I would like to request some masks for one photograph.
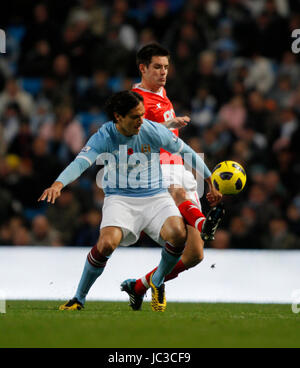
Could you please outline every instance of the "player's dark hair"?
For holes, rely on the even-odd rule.
[[[153,55],[154,56],[164,56],[170,59],[170,54],[168,50],[159,44],[157,43],[151,43],[142,47],[137,53],[136,58],[136,62],[139,69],[139,64],[143,64],[147,66],[151,63]]]
[[[128,114],[128,112],[139,105],[139,103],[144,101],[143,97],[139,94],[135,92],[127,90],[125,91],[118,92],[109,97],[105,104],[105,110],[109,118],[116,123],[114,112],[124,117]]]

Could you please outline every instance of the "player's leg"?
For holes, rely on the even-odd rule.
[[[187,239],[185,248],[180,261],[184,265],[184,269],[174,274],[172,279],[178,276],[179,273],[186,270],[196,266],[204,259],[204,243],[198,230],[188,225],[187,226]]]
[[[166,282],[172,280],[178,276],[182,272],[197,265],[203,260],[204,256],[204,242],[201,237],[199,231],[192,227],[192,226],[187,225],[187,239],[185,248],[181,257],[169,274],[167,274],[164,281]],[[141,298],[146,292],[150,286],[150,277],[153,272],[158,268],[156,267],[142,277],[138,279],[130,279],[131,287],[136,295],[136,298],[139,302],[139,306],[141,306]]]
[[[202,226],[205,218],[200,209],[200,203],[196,191],[188,193],[182,188],[177,188],[172,185],[170,187],[170,192],[176,204],[179,205],[185,202],[188,206],[192,206],[191,210],[196,211],[192,213],[194,224],[198,219],[199,226],[197,229],[193,226],[189,225],[187,227],[188,236],[185,249],[182,256],[170,273],[165,278],[165,282],[174,279],[182,272],[197,265],[203,260],[204,256],[203,247],[204,249],[204,242],[200,233],[199,230],[202,230]],[[130,284],[132,291],[135,295],[136,300],[138,300],[139,308],[141,305],[141,298],[146,292],[150,286],[149,282],[151,274],[157,269],[155,268],[145,275],[137,280],[133,279],[130,280],[131,284]],[[211,228],[210,234],[216,230],[216,221],[209,221],[206,226]],[[223,215],[224,212],[217,214],[217,224],[218,224]],[[193,202],[188,198],[194,198]],[[223,207],[217,206],[218,210]],[[203,222],[201,220],[203,216]],[[216,215],[215,210],[214,213]]]
[[[151,306],[153,311],[164,311],[166,307],[165,289],[164,282],[165,278],[173,269],[180,259],[184,249],[186,240],[186,228],[183,219],[177,216],[169,216],[164,223],[160,232],[160,236],[165,243],[161,253],[161,259],[158,267],[154,270],[150,276],[149,283],[152,293],[152,297]]]
[[[189,205],[198,211],[197,215],[200,220],[199,221],[203,223],[205,217],[200,210],[201,206],[197,192],[197,183],[192,173],[186,170],[183,165],[169,165],[165,164],[161,166],[163,175],[165,182],[169,188],[169,191],[176,204],[189,201]],[[184,251],[183,256],[178,262],[170,273],[165,277],[165,281],[171,280],[178,276],[178,274],[199,263],[203,258],[203,245],[204,245],[199,232],[191,226],[188,226],[188,236],[186,249]],[[149,282],[151,274],[156,270],[156,268],[137,280],[131,278],[130,283],[131,289],[134,289],[134,293],[138,296],[144,295],[149,287]],[[191,198],[193,198],[193,203],[189,198],[186,192],[187,189]],[[186,190],[181,186],[185,186]]]
[[[165,241],[165,245],[162,251],[162,257],[161,261],[159,265],[153,274],[152,280],[155,285],[159,286],[163,283],[165,278],[173,269],[176,264],[179,260],[184,250],[187,235],[186,232],[186,227],[181,217],[173,216],[168,218],[164,223],[161,229],[160,236]]]
[[[178,261],[184,248],[186,239],[186,226],[182,218],[178,209],[169,193],[165,193],[149,198],[148,200],[151,211],[147,210],[147,204],[145,204],[145,208],[141,210],[140,217],[145,217],[145,227],[141,229],[156,242],[163,247],[161,260],[159,265],[149,276],[149,287],[152,283],[153,288],[160,288],[161,292],[164,287],[163,282],[167,274],[170,273]],[[121,290],[126,291],[130,298],[130,306],[135,310],[140,309],[144,294],[138,295],[134,289],[136,283],[136,279],[127,279],[121,285]],[[161,311],[165,309],[166,302],[162,302],[159,306],[156,302],[152,304],[152,309]],[[160,294],[164,297],[164,291]]]
[[[214,207],[210,209],[206,217],[203,214],[198,206],[190,200],[190,199],[184,188],[170,188],[170,192],[176,204],[179,209],[181,214],[187,222],[190,225],[197,229],[201,234],[202,239],[205,241],[209,241],[214,240],[214,235],[219,224],[224,215],[225,211],[222,203],[220,203]]]
[[[103,272],[107,261],[112,253],[117,248],[121,241],[123,236],[122,229],[118,227],[109,226],[101,229],[99,238],[96,245],[91,250],[88,254],[84,267],[81,278],[76,291],[74,298],[58,308],[61,310],[78,310],[84,307],[86,296],[90,289],[97,279]]]

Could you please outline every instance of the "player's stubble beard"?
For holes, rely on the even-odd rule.
[[[160,76],[162,75],[153,76],[145,74],[143,75],[142,76],[141,84],[140,86],[145,89],[156,93],[160,91],[162,87],[165,87],[167,80],[167,75],[164,77]]]

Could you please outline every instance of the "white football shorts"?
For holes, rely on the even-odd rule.
[[[154,241],[163,246],[165,242],[160,236],[161,229],[164,223],[169,217],[174,216],[182,217],[174,201],[168,192],[164,192],[153,196],[145,197],[131,197],[115,195],[112,195],[105,197],[102,212],[103,215],[100,229],[110,226],[121,227],[123,234],[123,238],[120,245],[124,246],[128,246],[135,243],[139,238],[142,231],[151,237]]]
[[[184,165],[175,165],[163,164],[161,165],[163,180],[166,184],[164,184],[168,187],[171,185],[176,185],[180,187],[184,188],[188,196],[192,201],[198,205],[201,211],[201,205],[199,197],[197,190],[197,182],[193,174],[184,167]]]

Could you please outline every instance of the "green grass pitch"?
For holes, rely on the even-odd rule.
[[[7,301],[6,308],[6,314],[0,314],[0,348],[7,347],[89,347],[112,348],[185,348],[220,347],[300,347],[300,314],[293,314],[290,305],[264,304],[226,304],[194,303],[168,303],[167,310],[163,313],[156,313],[151,311],[149,302],[143,303],[143,310],[135,312],[131,310],[126,302],[87,302],[84,311],[60,311],[56,308],[62,303],[58,301]]]

